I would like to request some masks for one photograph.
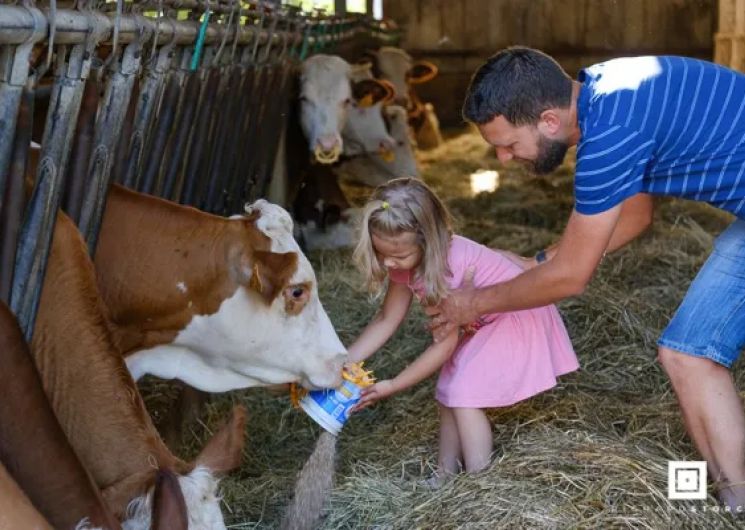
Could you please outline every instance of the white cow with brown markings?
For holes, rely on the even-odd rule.
[[[293,237],[292,219],[285,210],[261,199],[246,209],[246,214],[226,219],[115,186],[110,191],[95,259],[98,284],[114,325],[114,338],[135,380],[148,373],[166,379],[176,378],[202,391],[219,392],[248,387],[297,382],[308,388],[334,387],[341,383],[341,368],[347,354],[320,302],[315,272]]]

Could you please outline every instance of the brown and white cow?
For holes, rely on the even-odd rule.
[[[103,500],[98,489],[73,450],[53,412],[45,393],[31,354],[15,318],[6,307],[0,302],[0,386],[3,390],[3,398],[0,402],[0,503],[0,530],[27,529],[31,530],[51,528],[83,530],[95,528],[120,529],[119,522]],[[156,501],[153,506],[153,530],[188,530],[186,506],[177,479],[165,469],[158,473],[154,495]]]
[[[234,408],[231,421],[216,433],[193,463],[183,462],[168,450],[155,429],[112,336],[113,326],[108,319],[108,311],[98,292],[94,269],[81,236],[69,218],[59,213],[57,222],[31,348],[47,397],[71,445],[116,515],[127,519],[123,526],[125,530],[150,528],[153,499],[153,488],[159,468],[176,472],[188,512],[189,529],[225,528],[220,510],[216,476],[238,466],[241,456],[245,425],[245,410],[241,407]]]
[[[434,64],[426,61],[413,61],[410,55],[400,48],[392,47],[382,47],[366,54],[373,62],[373,71],[376,76],[389,81],[395,88],[395,102],[407,109],[409,117],[409,123],[414,131],[418,149],[432,149],[443,143],[436,114],[432,105],[421,101],[413,86],[430,81],[437,75],[438,69]]]
[[[84,520],[96,527],[104,527],[114,530],[119,528],[118,522],[103,501],[98,491],[70,445],[54,414],[45,394],[28,347],[14,316],[4,304],[0,303],[0,386],[3,396],[0,400],[0,462],[36,508],[53,527],[61,529],[73,529]],[[0,507],[0,520],[9,513]],[[32,526],[18,526],[15,528],[32,528]]]
[[[309,388],[334,387],[341,383],[341,368],[347,354],[320,302],[315,273],[293,237],[292,219],[284,209],[261,199],[246,208],[246,214],[226,219],[113,185],[108,200],[95,259],[99,288],[116,327],[114,338],[135,380],[147,373],[166,379],[176,378],[202,391],[219,392],[248,387],[297,382]]]
[[[300,84],[300,121],[310,149],[319,163],[335,163],[342,153],[351,156],[366,153],[387,156],[395,142],[387,132],[378,105],[383,101],[391,98],[393,94],[390,86],[373,79],[364,79],[352,83],[352,66],[339,56],[319,54],[306,59],[302,65]]]

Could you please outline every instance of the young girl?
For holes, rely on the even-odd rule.
[[[510,405],[556,386],[556,376],[577,370],[578,363],[557,308],[553,305],[531,310],[485,315],[460,332],[454,332],[444,340],[429,347],[394,379],[380,381],[364,391],[358,409],[415,385],[441,368],[436,394],[440,412],[439,475],[456,473],[463,467],[469,472],[480,471],[489,464],[492,450],[492,432],[484,408]],[[522,269],[503,254],[452,233],[449,213],[441,202],[423,182],[409,177],[390,181],[377,189],[364,211],[360,239],[353,257],[366,279],[370,290],[380,292],[387,278],[387,289],[381,310],[349,348],[350,362],[358,362],[368,358],[388,340],[404,320],[414,295],[424,305],[434,305],[461,283],[468,269],[473,273],[476,288],[507,280],[521,273]]]

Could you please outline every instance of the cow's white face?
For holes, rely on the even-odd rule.
[[[352,156],[367,154],[371,155],[391,153],[395,146],[395,141],[388,132],[382,115],[383,107],[381,102],[368,107],[359,106],[355,103],[350,110],[342,134],[344,145],[343,151],[345,155]]]
[[[136,353],[126,358],[127,365],[135,380],[147,373],[164,378],[178,378],[196,388],[210,392],[221,392],[239,388],[297,382],[309,388],[326,388],[341,385],[341,369],[347,354],[319,300],[315,275],[310,263],[301,251],[292,234],[292,221],[286,210],[263,199],[246,208],[249,213],[261,212],[255,226],[271,239],[271,252],[297,253],[297,269],[281,292],[269,305],[259,293],[247,286],[240,286],[231,297],[224,300],[216,313],[194,317],[172,343]],[[246,270],[248,276],[257,272]]]
[[[408,124],[408,117],[406,109],[398,105],[389,105],[384,110],[390,133],[395,143],[393,150],[394,157],[390,162],[380,159],[376,159],[376,163],[382,167],[395,178],[409,176],[417,177],[419,174],[414,151],[414,143],[411,137],[411,130]]]
[[[341,132],[347,117],[347,112],[352,103],[351,85],[349,81],[350,65],[339,57],[320,54],[311,57],[303,62],[301,78],[301,124],[311,150],[323,162],[336,162],[343,148]]]
[[[404,51],[399,48],[391,47],[381,47],[376,53],[377,63],[383,78],[391,82],[395,89],[395,98],[397,102],[405,106],[408,100],[408,85],[405,77],[412,66],[412,58]]]
[[[218,481],[209,470],[198,466],[189,474],[178,477],[179,485],[187,508],[188,522],[188,530],[195,530],[209,529],[214,530],[225,530],[226,528],[220,506],[221,499],[218,494]],[[122,523],[122,530],[147,530],[151,528],[152,522],[151,518],[153,501],[154,488],[151,487],[147,494],[132,500],[128,506],[126,518]]]
[[[372,105],[363,105],[353,99],[351,82],[360,79],[357,70],[353,73],[351,65],[339,57],[320,54],[307,59],[303,64],[301,83],[301,124],[311,150],[315,155],[317,160],[324,163],[335,163],[342,152],[350,157],[364,153],[389,155],[395,143],[392,137],[388,134],[381,111],[382,103],[376,103]]]

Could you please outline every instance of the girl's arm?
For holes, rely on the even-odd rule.
[[[364,408],[379,400],[414,386],[434,373],[450,358],[458,342],[458,330],[456,329],[440,342],[434,343],[422,353],[419,357],[392,380],[383,380],[370,387],[363,389],[361,399],[354,409],[358,410]]]
[[[365,328],[360,335],[348,349],[349,362],[358,362],[368,358],[383,345],[393,334],[397,330],[407,313],[413,297],[411,290],[405,284],[389,281],[387,290],[381,310]]]

